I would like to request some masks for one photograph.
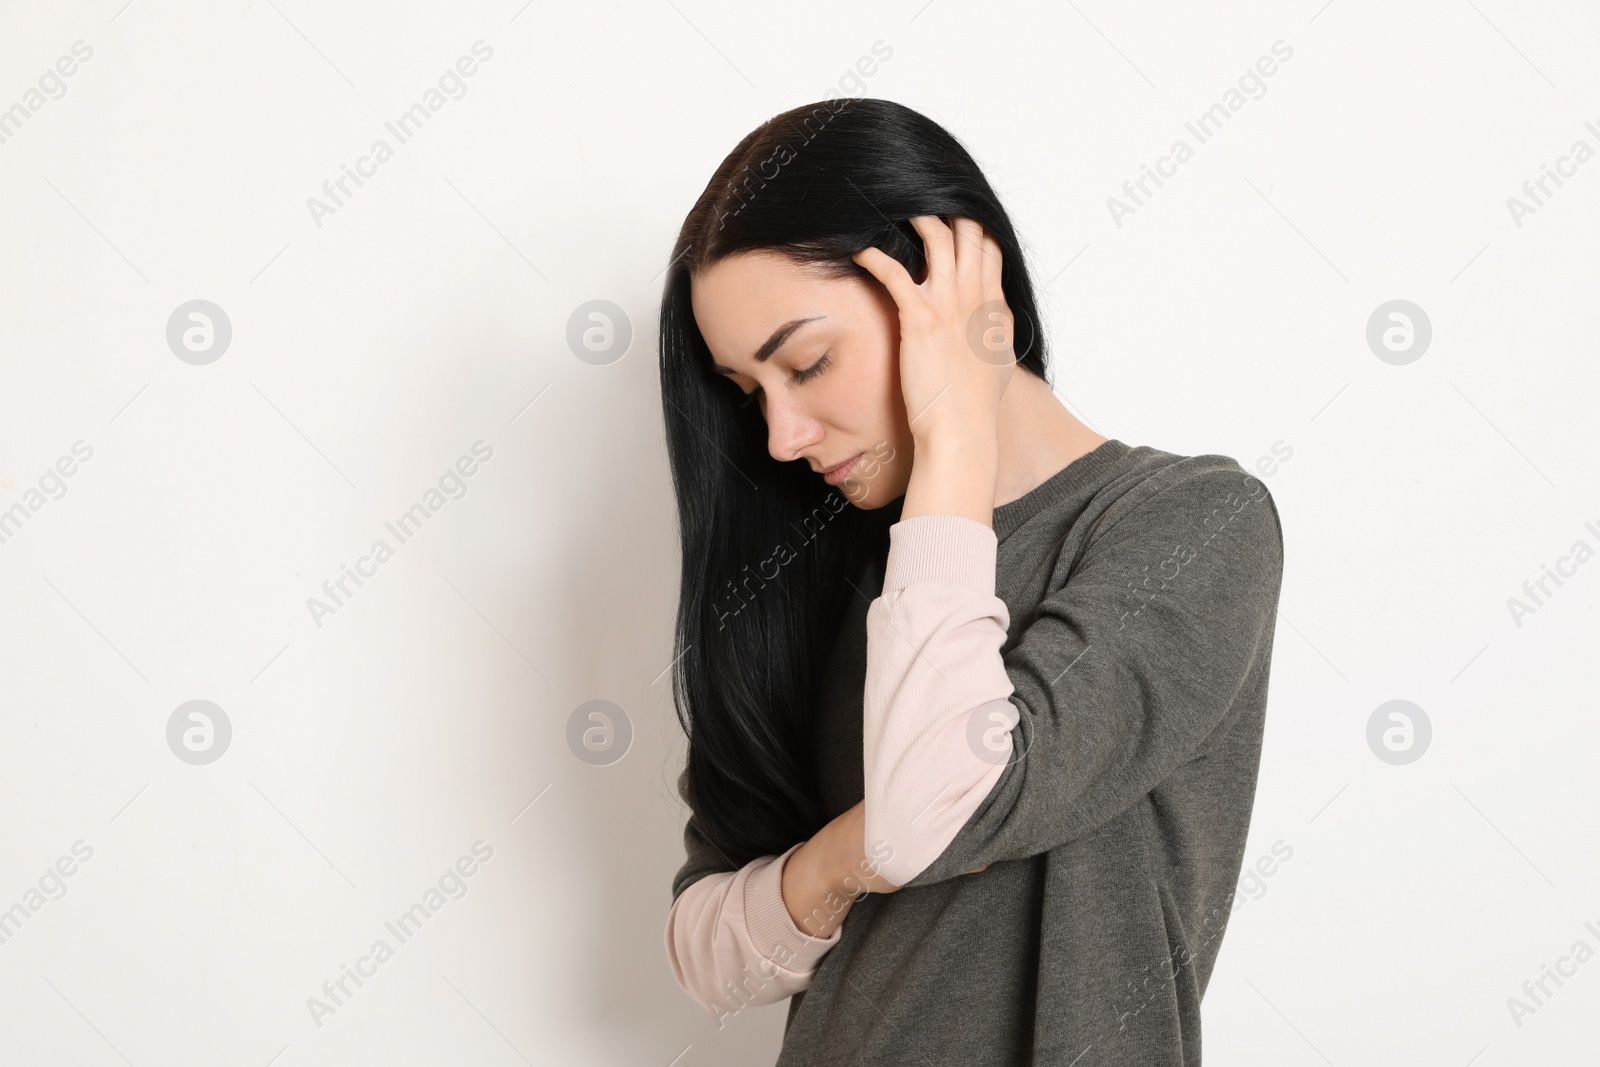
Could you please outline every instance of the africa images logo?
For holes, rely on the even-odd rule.
[[[469,891],[468,881],[494,856],[494,849],[480,838],[472,844],[469,855],[462,855],[425,890],[418,902],[412,904],[394,920],[384,922],[384,928],[396,941],[392,946],[387,938],[376,939],[368,953],[357,958],[354,967],[342,963],[339,976],[324,982],[319,996],[308,997],[306,1003],[313,1022],[320,1030],[326,1018],[342,1009],[358,990],[378,974],[379,967],[394,957],[397,947],[410,941],[432,917],[450,901],[463,899]]]

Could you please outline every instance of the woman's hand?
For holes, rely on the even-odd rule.
[[[900,334],[900,382],[912,433],[919,441],[976,425],[993,430],[1002,395],[1015,368],[1014,317],[1004,299],[1002,284],[1002,253],[998,242],[975,220],[955,215],[949,227],[938,216],[925,215],[908,220],[923,239],[928,267],[924,282],[916,284],[900,262],[874,246],[851,257],[885,286],[898,307]]]
[[[974,220],[955,215],[949,228],[935,216],[918,216],[909,220],[923,238],[929,267],[925,281],[917,284],[899,262],[877,248],[867,248],[852,257],[883,284],[897,303],[900,331],[899,377],[912,439],[912,470],[901,511],[901,521],[928,514],[958,515],[990,526],[998,476],[999,403],[1015,369],[1014,320],[1001,288],[1002,263],[999,243]]]

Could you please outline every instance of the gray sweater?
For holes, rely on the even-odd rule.
[[[778,1067],[1059,1064],[1194,1067],[1200,1063],[1200,1005],[1226,926],[1241,866],[1257,777],[1283,553],[1278,511],[1263,483],[1226,456],[1184,457],[1111,439],[995,513],[996,589],[1012,620],[1002,654],[1021,716],[1012,732],[1014,755],[992,791],[938,859],[897,892],[856,901],[807,990],[792,996]],[[868,602],[882,590],[884,558],[869,565],[831,656],[817,723],[819,787],[830,818],[864,798],[862,711]],[[675,895],[696,878],[730,866],[696,834],[686,833],[687,861],[674,882]]]

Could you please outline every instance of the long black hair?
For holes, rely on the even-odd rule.
[[[816,833],[827,820],[819,794],[813,726],[823,671],[850,598],[869,559],[882,558],[904,497],[875,510],[858,509],[800,460],[780,464],[768,452],[765,419],[724,376],[716,373],[691,307],[691,275],[728,256],[756,249],[779,253],[828,277],[857,275],[879,283],[850,256],[873,245],[900,261],[915,280],[925,276],[924,243],[907,220],[918,215],[963,216],[979,221],[1003,249],[1003,294],[1014,316],[1018,363],[1047,381],[1046,347],[1020,243],[995,192],[965,148],[940,125],[904,105],[874,98],[842,98],[798,107],[773,117],[743,138],[718,167],[681,226],[666,277],[660,315],[660,378],[667,446],[678,508],[682,564],[672,685],[678,719],[688,738],[687,791],[695,826],[733,865],[780,852]]]

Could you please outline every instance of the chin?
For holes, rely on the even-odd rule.
[[[830,488],[844,496],[848,503],[862,510],[873,510],[882,506],[882,501],[874,486],[853,479]]]
[[[876,481],[853,487],[848,482],[835,487],[853,505],[859,509],[868,511],[880,509],[904,495],[905,487],[895,487],[880,481]]]

